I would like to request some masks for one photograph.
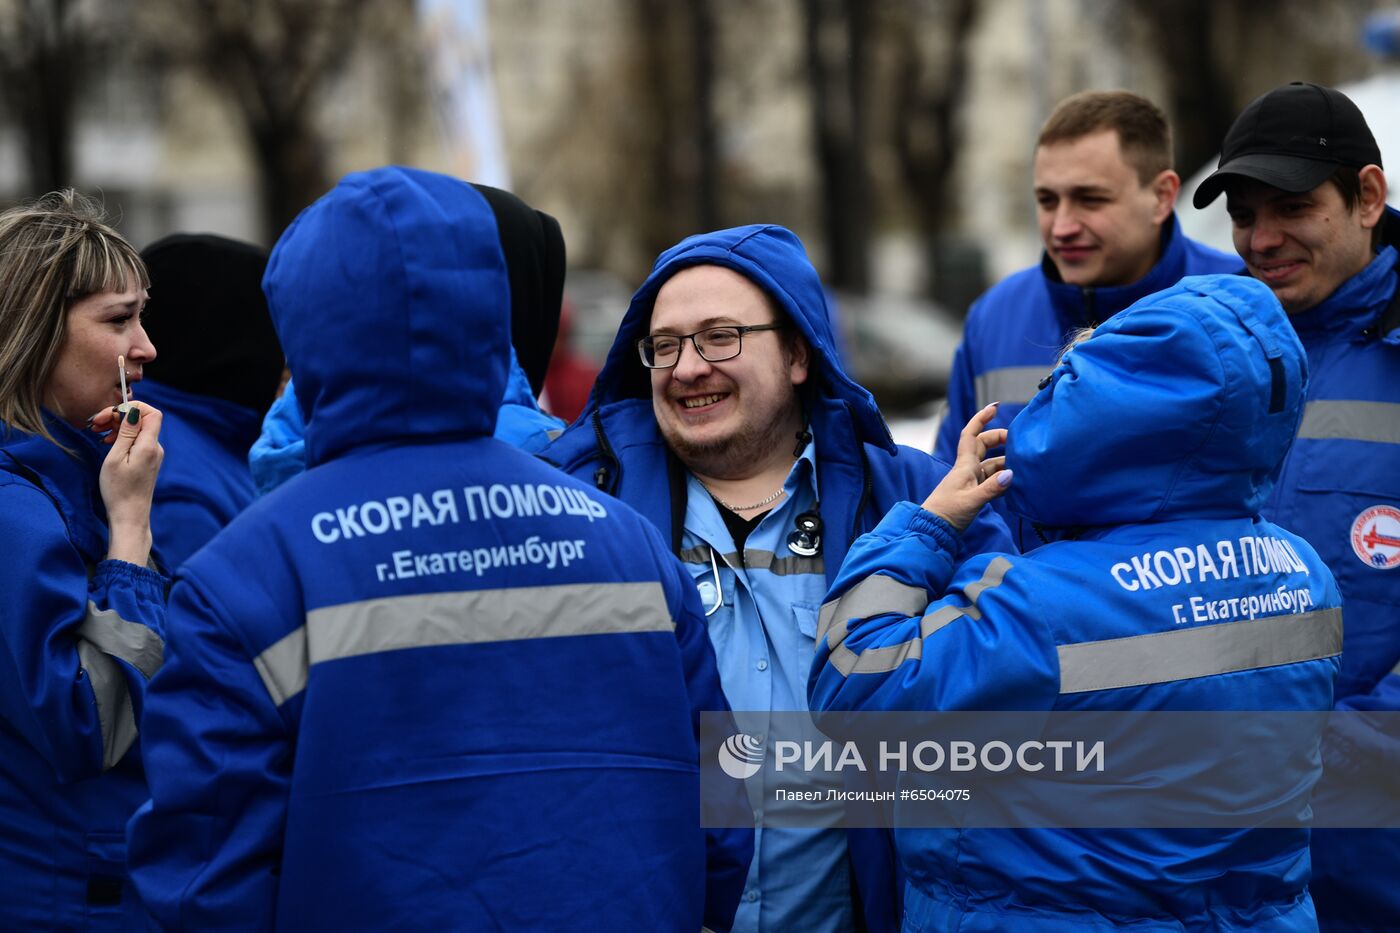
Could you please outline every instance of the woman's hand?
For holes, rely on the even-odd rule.
[[[1006,445],[1007,429],[983,430],[996,413],[997,405],[993,403],[975,414],[961,432],[955,461],[952,468],[923,502],[922,507],[948,522],[960,533],[968,527],[983,506],[1004,494],[1012,479],[1012,471],[1005,469],[1005,456],[987,458],[988,450]]]
[[[99,488],[108,515],[109,533],[108,559],[118,559],[144,566],[148,561],[151,545],[150,514],[155,482],[163,457],[163,449],[158,441],[162,419],[161,412],[144,403],[132,401],[126,414],[110,408],[93,417],[92,430],[111,432],[106,440],[111,446],[100,470]]]

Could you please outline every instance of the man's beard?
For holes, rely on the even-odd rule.
[[[770,418],[762,422],[745,419],[735,433],[727,437],[710,441],[691,441],[675,433],[667,426],[659,425],[668,445],[684,465],[692,472],[715,478],[741,478],[769,460],[778,447],[793,443],[794,436],[790,426],[795,420],[791,407],[781,406],[774,409]]]

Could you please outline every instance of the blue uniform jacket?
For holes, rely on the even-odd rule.
[[[650,276],[633,298],[584,412],[543,454],[570,474],[590,481],[638,509],[658,527],[677,552],[682,552],[688,503],[685,470],[667,449],[652,412],[649,376],[637,358],[635,342],[647,333],[656,293],[668,278],[687,266],[707,263],[730,268],[758,284],[796,325],[814,352],[814,378],[803,399],[815,449],[815,486],[820,495],[822,554],[812,565],[830,583],[854,538],[872,528],[896,501],[926,496],[948,468],[924,453],[895,445],[872,396],[846,373],[836,352],[821,284],[798,239],[782,227],[755,225],[692,237],[660,255]],[[890,835],[882,831],[853,831],[849,834],[852,872],[870,930],[886,930],[898,927],[900,889]],[[1003,523],[988,510],[968,531],[968,552],[1012,547]],[[682,555],[699,580],[711,573],[707,556],[695,553]]]
[[[654,530],[631,510],[490,436],[507,379],[509,326],[506,272],[491,211],[476,189],[452,178],[408,169],[382,169],[349,177],[295,220],[273,252],[264,283],[279,336],[307,409],[307,471],[255,503],[185,566],[172,594],[169,661],[147,700],[145,756],[152,798],[130,825],[132,875],[147,909],[164,927],[199,929],[665,929],[728,928],[748,861],[749,832],[706,835],[699,825],[698,712],[726,708],[693,587]],[[334,316],[338,340],[327,346],[323,323]]]
[[[1240,271],[1242,261],[1186,238],[1174,214],[1163,227],[1162,255],[1145,277],[1127,286],[1090,288],[1063,283],[1048,255],[1038,265],[1010,275],[982,295],[969,310],[962,342],[955,353],[948,391],[948,409],[933,448],[936,456],[949,462],[954,458],[958,436],[972,415],[991,402],[1001,402],[990,428],[1007,427],[1035,393],[1074,329],[1097,325],[1143,297],[1169,287],[1187,275]],[[1041,543],[1001,499],[993,503],[1023,550]]]
[[[1241,277],[1195,276],[1116,315],[1066,356],[1009,430],[1012,507],[1057,532],[1058,540],[1024,555],[981,555],[953,568],[960,541],[945,522],[907,502],[852,548],[823,612],[823,637],[811,683],[812,706],[832,710],[1328,710],[1341,651],[1340,594],[1326,566],[1304,539],[1257,516],[1301,417],[1307,362],[1282,310],[1265,286]],[[910,884],[908,923],[910,930],[1309,929],[1316,923],[1308,893],[1308,830],[1080,830],[902,829],[896,837]],[[1261,780],[1239,799],[1206,798],[1203,814],[1260,812],[1279,806],[1300,815],[1319,772],[1320,721],[1268,749],[1305,765],[1286,778],[1261,764]]]
[[[256,494],[248,464],[248,451],[258,434],[260,418],[256,411],[226,400],[176,389],[152,380],[144,380],[135,394],[162,411],[161,443],[165,453],[155,490],[151,522],[155,545],[164,563],[172,572],[252,502]]]
[[[0,428],[0,724],[0,928],[9,930],[54,929],[118,929],[122,924],[126,820],[147,795],[136,735],[147,680],[162,662],[166,579],[153,570],[106,558],[109,529],[96,481],[106,448],[50,416],[45,420],[53,436],[73,454],[38,436]]]
[[[1302,426],[1263,514],[1307,537],[1335,574],[1346,604],[1345,654],[1337,689],[1337,709],[1400,711],[1400,302],[1397,298],[1397,249],[1400,245],[1400,214],[1387,208],[1382,249],[1369,265],[1315,308],[1290,317],[1308,355],[1312,375]],[[1400,926],[1400,830],[1361,832],[1331,830],[1314,833],[1314,888],[1323,929],[1372,929]],[[1391,771],[1400,774],[1400,753],[1394,728],[1371,735],[1355,731],[1329,737],[1325,765],[1337,781],[1325,778],[1319,793],[1342,792],[1357,755],[1392,762]]]

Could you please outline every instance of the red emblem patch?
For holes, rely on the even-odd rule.
[[[1369,566],[1377,569],[1388,570],[1400,566],[1400,510],[1387,506],[1373,506],[1359,514],[1352,524],[1350,537],[1353,549],[1359,559]]]

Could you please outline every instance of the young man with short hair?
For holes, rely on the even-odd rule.
[[[1036,145],[1033,186],[1044,256],[1038,265],[1013,274],[991,288],[971,307],[949,381],[948,410],[936,440],[935,456],[952,463],[959,433],[974,413],[993,401],[1001,403],[991,429],[1006,427],[1030,399],[1075,329],[1095,326],[1142,297],[1170,286],[1186,275],[1236,271],[1238,260],[1185,238],[1173,213],[1181,181],[1172,167],[1170,128],[1161,110],[1143,97],[1124,91],[1078,93],[1061,102],[1043,126]],[[994,502],[1023,548],[1035,547],[1039,539],[998,501]]]

